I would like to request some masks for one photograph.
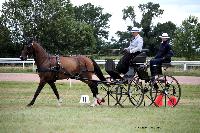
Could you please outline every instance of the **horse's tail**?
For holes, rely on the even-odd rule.
[[[91,59],[93,63],[94,67],[94,71],[98,78],[102,81],[106,81],[106,79],[103,74],[100,68],[97,63],[96,63],[94,59]]]

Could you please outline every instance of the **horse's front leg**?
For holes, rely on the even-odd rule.
[[[46,83],[47,82],[44,82],[40,81],[39,85],[35,93],[33,98],[29,104],[26,106],[32,106],[34,103],[37,97],[43,88]]]
[[[59,96],[59,94],[57,90],[56,86],[54,82],[48,82],[48,83],[51,87],[53,91],[56,96],[58,101],[58,105],[60,106],[62,102],[62,100]]]

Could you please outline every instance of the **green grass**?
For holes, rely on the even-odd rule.
[[[176,71],[171,70],[171,71],[166,72],[170,75],[177,76],[193,76],[200,77],[200,70],[192,70],[184,71],[180,71],[174,70]]]
[[[47,84],[38,97],[34,106],[30,108],[26,107],[26,106],[30,101],[34,93],[38,83],[16,82],[0,82],[0,133],[19,133],[23,132],[28,133],[90,133],[120,133],[127,132],[125,133],[142,132],[186,132],[193,133],[200,132],[199,123],[200,125],[200,86],[182,85],[182,96],[179,104],[174,108],[163,107],[159,108],[155,107],[146,107],[142,106],[138,108],[133,108],[131,105],[124,108],[117,106],[109,106],[105,105],[96,107],[93,108],[79,103],[81,93],[82,94],[87,94],[91,97],[90,89],[84,84],[73,84],[71,89],[67,83],[57,83],[58,91],[63,99],[63,103],[61,107],[57,106],[57,101],[52,91]]]
[[[162,71],[165,72],[170,75],[177,76],[195,76],[200,77],[200,68],[191,68],[186,71],[183,71],[183,68],[175,67],[171,67],[166,70],[168,71]]]
[[[21,67],[19,66],[0,66],[0,73],[31,73],[36,70],[33,70],[32,66],[25,67],[24,70],[22,66]]]

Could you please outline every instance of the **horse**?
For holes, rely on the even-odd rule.
[[[60,104],[61,106],[62,100],[60,97],[55,84],[56,80],[69,79],[69,78],[76,79],[80,80],[88,85],[91,90],[94,99],[92,104],[91,105],[91,106],[95,106],[99,104],[101,101],[104,102],[104,99],[101,98],[98,93],[98,83],[94,80],[92,80],[92,76],[95,74],[101,81],[106,81],[106,79],[97,63],[92,59],[88,57],[83,55],[67,56],[51,55],[45,51],[45,49],[38,42],[34,41],[31,41],[26,44],[23,47],[20,58],[22,60],[28,60],[26,59],[32,56],[33,56],[37,67],[37,70],[40,80],[39,84],[33,97],[31,101],[27,106],[32,106],[34,103],[37,97],[45,85],[45,84],[49,84],[57,98],[59,106]]]

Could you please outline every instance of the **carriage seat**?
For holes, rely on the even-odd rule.
[[[114,79],[122,79],[122,78],[118,72],[116,71],[115,67],[115,63],[113,59],[106,59],[105,68],[106,72]]]
[[[146,62],[147,54],[146,53],[150,50],[148,49],[142,49],[141,53],[134,58],[130,61],[130,65],[138,64],[141,63],[145,63]]]

